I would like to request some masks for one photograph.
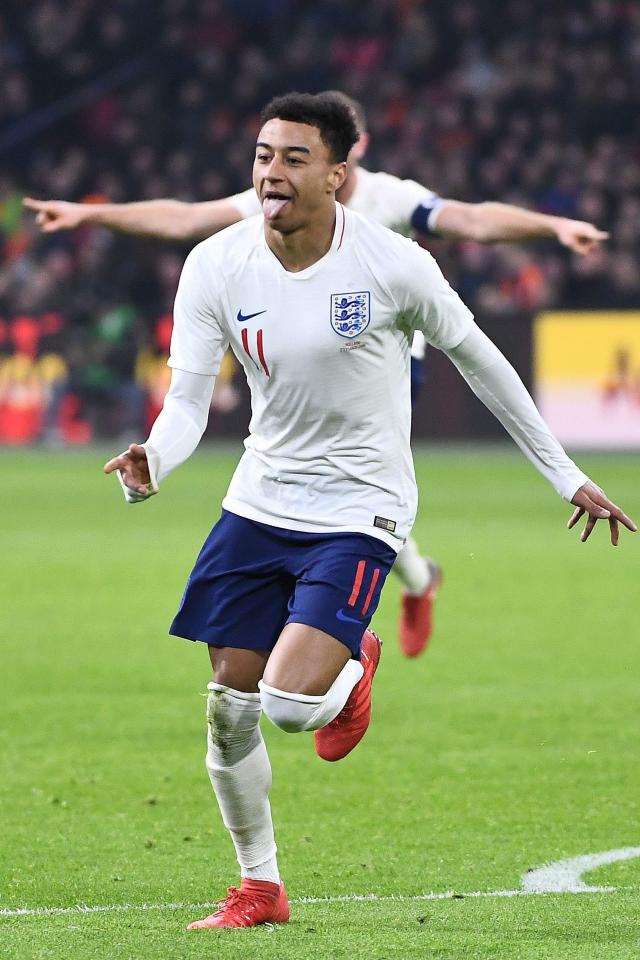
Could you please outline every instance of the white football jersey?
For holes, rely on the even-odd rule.
[[[417,494],[410,449],[410,341],[416,329],[438,348],[450,349],[462,341],[473,324],[472,315],[445,280],[432,256],[412,241],[336,204],[336,225],[331,248],[323,258],[301,272],[287,272],[265,242],[263,214],[237,223],[196,246],[187,259],[176,296],[170,366],[197,374],[216,375],[224,352],[229,344],[246,372],[252,399],[252,416],[243,454],[222,505],[238,515],[287,529],[323,532],[352,531],[374,535],[398,550],[414,523]]]
[[[390,229],[408,236],[412,230],[412,218],[418,207],[425,207],[429,211],[426,220],[429,231],[435,231],[438,213],[443,201],[437,194],[412,180],[404,179],[382,172],[372,172],[358,166],[355,174],[356,182],[354,191],[346,204],[347,208],[361,214]],[[255,189],[251,188],[228,198],[245,219],[263,212]],[[417,359],[423,359],[426,345],[423,334],[418,330],[413,339],[411,353]]]

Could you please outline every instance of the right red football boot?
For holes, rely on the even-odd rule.
[[[371,688],[374,675],[380,661],[382,641],[368,628],[362,637],[360,658],[365,673],[354,687],[340,713],[329,723],[314,733],[316,753],[324,760],[332,762],[342,759],[351,752],[363,737],[370,723],[371,709]]]
[[[415,596],[403,592],[401,601],[402,605],[399,632],[399,641],[402,652],[408,657],[415,657],[424,651],[428,645],[433,631],[433,617],[435,602],[439,588],[442,582],[442,571],[440,565],[430,558],[425,558],[428,565],[431,577],[429,584],[422,594]]]
[[[230,887],[226,898],[220,901],[218,910],[206,918],[190,923],[186,929],[234,928],[247,927],[268,923],[283,923],[289,921],[290,909],[284,885],[265,881],[242,878],[240,888]]]

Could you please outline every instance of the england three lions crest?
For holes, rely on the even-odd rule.
[[[363,333],[370,323],[370,291],[360,291],[331,294],[330,315],[331,325],[337,334],[343,337],[352,339]]]

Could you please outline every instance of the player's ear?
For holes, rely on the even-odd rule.
[[[346,162],[342,162],[334,165],[331,169],[329,176],[329,192],[336,192],[343,184],[347,175],[347,166]]]

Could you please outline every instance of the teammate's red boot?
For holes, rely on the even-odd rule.
[[[399,641],[402,652],[409,657],[414,657],[420,654],[428,645],[433,629],[433,612],[437,593],[442,581],[442,572],[440,566],[432,559],[426,558],[431,576],[429,584],[422,594],[415,596],[406,593],[402,594],[402,606],[399,633]]]
[[[317,755],[328,761],[338,761],[351,752],[363,737],[369,725],[371,713],[371,689],[373,678],[379,662],[381,653],[381,641],[376,634],[367,629],[363,636],[361,644],[361,661],[364,668],[364,674],[351,692],[341,712],[328,724],[315,732],[315,747]]]
[[[230,887],[226,898],[219,902],[219,910],[202,920],[192,922],[187,929],[231,928],[248,927],[266,923],[283,923],[289,921],[290,909],[284,885],[265,881],[242,878],[240,888]]]

